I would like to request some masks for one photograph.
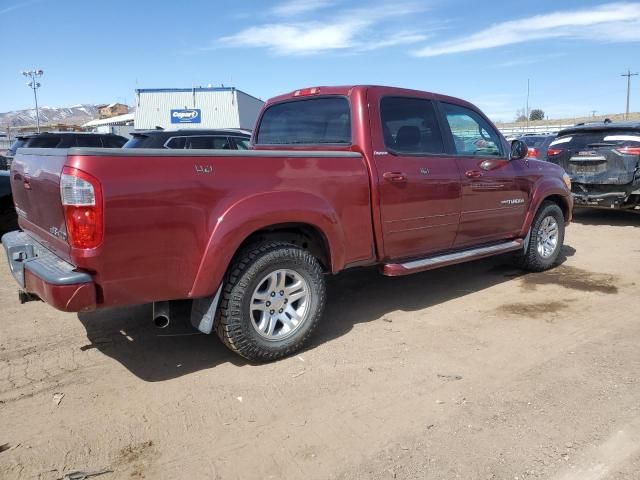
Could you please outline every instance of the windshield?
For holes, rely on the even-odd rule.
[[[550,146],[564,149],[577,150],[600,147],[613,146],[640,146],[640,132],[636,132],[627,130],[617,130],[609,129],[607,130],[583,131],[572,133],[559,137],[552,142]]]
[[[308,145],[327,144],[338,144],[347,145],[351,143],[351,129],[350,108],[347,99],[342,97],[322,97],[312,99],[298,100],[280,103],[271,106],[263,114],[257,137],[257,144],[270,145],[283,145],[304,144]]]

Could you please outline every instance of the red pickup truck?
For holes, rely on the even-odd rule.
[[[23,301],[39,298],[63,311],[84,311],[102,307],[153,302],[158,323],[169,322],[168,300],[193,299],[191,322],[206,334],[214,330],[230,349],[249,359],[263,361],[288,355],[302,347],[320,320],[326,298],[324,275],[357,266],[379,265],[384,275],[398,276],[511,251],[525,269],[545,270],[556,262],[572,210],[569,178],[558,165],[526,158],[527,146],[518,140],[509,145],[494,126],[473,104],[443,95],[389,87],[355,86],[306,88],[269,100],[260,114],[249,151],[79,148],[19,150],[11,168],[12,189],[21,229],[4,235],[2,240]]]

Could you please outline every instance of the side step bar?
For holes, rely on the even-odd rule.
[[[383,265],[383,274],[387,276],[399,276],[437,268],[500,254],[521,249],[524,247],[524,240],[518,239],[503,243],[450,253],[432,257],[410,261],[403,263],[391,263]]]

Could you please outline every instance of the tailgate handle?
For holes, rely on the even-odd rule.
[[[466,172],[465,171],[465,176],[469,178],[478,178],[483,176],[482,172],[477,170],[470,170]]]
[[[401,172],[386,172],[383,174],[383,178],[388,181],[393,182],[404,182],[408,179],[407,178],[406,174]]]

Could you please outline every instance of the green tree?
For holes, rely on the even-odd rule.
[[[529,120],[532,121],[540,120],[544,120],[545,114],[543,110],[539,109],[532,109],[530,113]]]

